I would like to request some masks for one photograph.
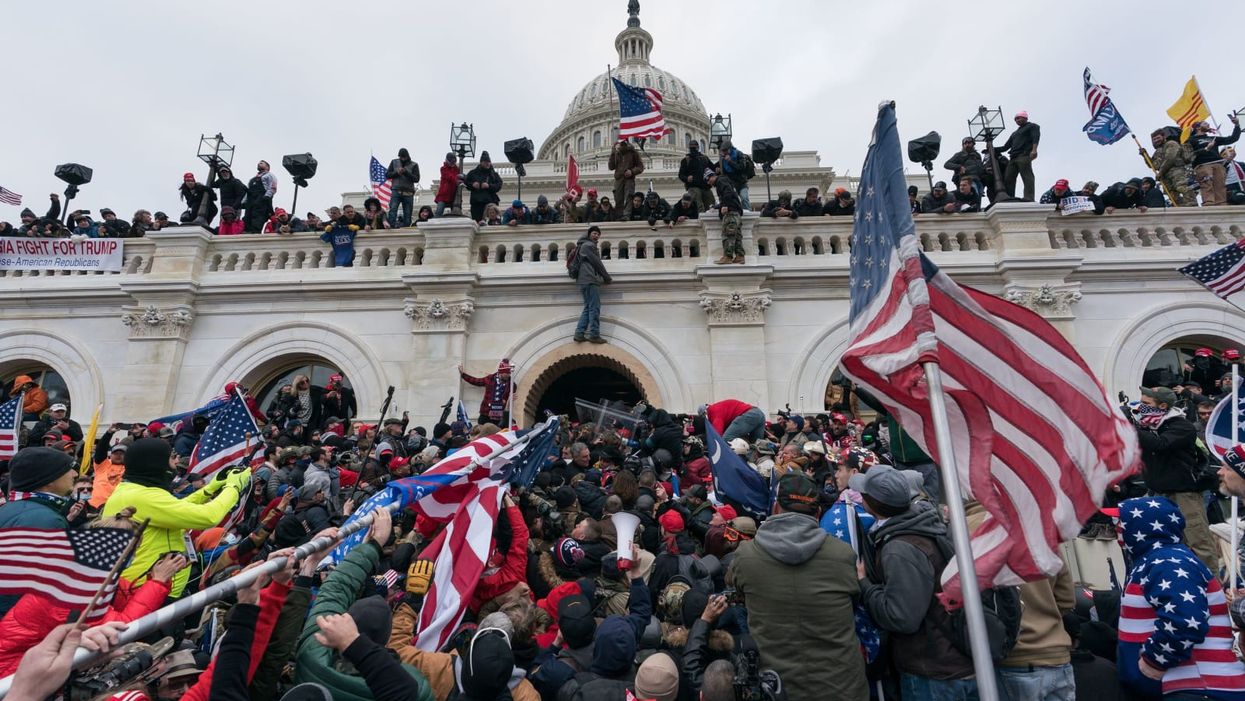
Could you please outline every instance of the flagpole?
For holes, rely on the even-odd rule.
[[[1229,582],[1230,588],[1235,596],[1238,584],[1238,574],[1240,563],[1238,551],[1240,540],[1240,531],[1238,519],[1240,499],[1234,494],[1231,498],[1231,534],[1230,538],[1231,556],[1231,561],[1229,573]],[[1232,419],[1232,442],[1233,446],[1239,445],[1240,402],[1238,398],[1239,386],[1239,373],[1237,364],[1233,362],[1232,367],[1231,401]]]
[[[83,452],[79,468],[79,475],[85,475],[93,460],[94,445],[96,441],[98,432],[99,422],[103,404],[98,404],[89,427],[88,434],[84,437]]]
[[[1209,106],[1209,104],[1205,97],[1205,94],[1200,87],[1200,84],[1194,74],[1192,79],[1197,90],[1203,102],[1207,109],[1209,117],[1215,128],[1216,132],[1220,131],[1220,126],[1215,117],[1213,112]]]
[[[1166,184],[1161,178],[1159,172],[1155,169],[1153,161],[1149,154],[1145,151],[1144,147],[1138,139],[1135,133],[1130,129],[1130,135],[1141,152],[1144,161],[1154,174],[1157,184],[1171,202],[1173,207],[1177,205],[1177,200],[1168,189]]]
[[[150,522],[150,518],[145,518],[133,533],[130,541],[123,552],[75,623],[75,629],[80,630],[87,628],[85,623],[94,611],[109,584],[113,581],[132,556],[141,539],[143,533]]]
[[[995,676],[969,533],[956,464],[940,370],[938,363],[924,362],[922,366],[928,386],[929,401],[944,488],[946,497],[961,586],[963,602],[968,625],[971,652],[980,700],[985,701],[998,701]]]

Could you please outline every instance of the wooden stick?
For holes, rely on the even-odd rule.
[[[123,566],[129,561],[141,540],[142,535],[151,518],[147,518],[142,521],[125,550],[114,565],[86,608],[75,623],[75,629],[81,630],[86,628],[86,622],[100,601],[104,593],[108,587],[118,575]]]
[[[1154,174],[1156,183],[1172,203],[1172,207],[1178,206],[1177,200],[1174,195],[1168,190],[1166,185],[1155,168],[1151,157],[1146,153],[1144,148],[1138,139],[1135,133],[1130,130],[1130,134],[1135,143],[1142,152],[1144,161]]]

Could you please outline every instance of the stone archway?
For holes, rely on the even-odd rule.
[[[83,353],[78,349],[92,347],[71,337],[63,338],[43,330],[25,328],[8,330],[0,333],[0,375],[7,375],[10,371],[23,369],[32,364],[41,364],[58,372],[64,380],[71,399],[71,409],[78,418],[89,417],[95,406],[104,401],[102,373],[94,358]],[[4,388],[6,397],[8,388]]]
[[[1222,343],[1240,347],[1245,346],[1245,313],[1230,304],[1210,302],[1178,302],[1147,309],[1120,332],[1106,354],[1102,377],[1112,395],[1117,389],[1134,396],[1141,381],[1147,364],[1156,352],[1168,344],[1183,338],[1217,339]]]
[[[516,386],[513,406],[522,409],[523,425],[533,425],[541,397],[558,378],[574,370],[585,368],[603,368],[618,373],[633,383],[644,400],[656,406],[664,406],[663,398],[656,379],[640,360],[630,353],[616,346],[604,345],[588,348],[580,344],[567,344],[554,349],[528,365],[523,377]]]

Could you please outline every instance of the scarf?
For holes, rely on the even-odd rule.
[[[70,502],[69,498],[59,495],[51,493],[34,491],[30,492],[14,490],[9,493],[9,502],[15,502],[32,499],[48,502],[48,505],[56,510],[63,510]]]
[[[310,389],[297,392],[296,396],[297,402],[297,416],[305,425],[310,421],[312,410],[311,404]]]
[[[1138,423],[1145,428],[1153,429],[1157,429],[1161,424],[1168,413],[1168,411],[1159,407],[1141,404],[1137,407]]]

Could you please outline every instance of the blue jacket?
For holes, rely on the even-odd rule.
[[[355,256],[354,242],[357,232],[352,230],[345,224],[335,224],[331,230],[321,234],[321,240],[331,245],[333,251],[335,267],[351,267]]]

